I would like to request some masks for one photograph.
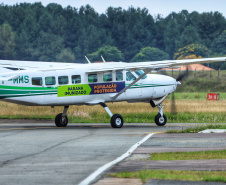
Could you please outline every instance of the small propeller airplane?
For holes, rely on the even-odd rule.
[[[58,114],[55,118],[55,125],[58,127],[66,127],[68,123],[68,119],[66,115],[68,109],[70,105],[100,105],[104,108],[111,118],[110,124],[114,128],[120,128],[124,125],[123,117],[119,114],[113,114],[105,103],[110,102],[115,102],[126,101],[130,103],[135,102],[140,102],[149,103],[153,107],[158,107],[159,111],[155,118],[156,125],[163,126],[167,123],[167,118],[163,113],[164,106],[162,103],[168,95],[175,91],[180,82],[173,78],[165,75],[155,74],[149,74],[152,70],[160,68],[166,68],[197,63],[205,63],[226,61],[226,57],[178,60],[172,60],[128,63],[120,62],[105,62],[103,58],[103,63],[91,63],[86,56],[88,63],[84,64],[49,62],[16,61],[6,60],[0,60],[0,100],[13,103],[32,106],[64,106],[63,112]]]

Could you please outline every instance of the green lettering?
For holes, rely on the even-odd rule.
[[[25,75],[24,77],[24,81],[25,83],[29,83],[29,76]]]
[[[13,83],[16,84],[14,83],[18,83],[18,79],[13,79]]]
[[[19,75],[19,83],[23,83],[24,82],[23,78],[24,80],[23,76],[20,77]]]

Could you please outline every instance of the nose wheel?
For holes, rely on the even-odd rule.
[[[167,121],[167,117],[163,114],[163,116],[160,116],[162,115],[158,113],[155,118],[155,122],[157,126],[164,126],[165,125]]]
[[[159,106],[158,104],[159,112],[156,116],[155,118],[155,122],[157,126],[164,126],[167,122],[167,118],[163,113],[163,111],[164,105],[160,104]]]

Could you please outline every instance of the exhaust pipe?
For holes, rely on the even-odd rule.
[[[150,104],[153,108],[161,104],[166,98],[169,94],[165,95],[164,97],[153,100],[150,100]]]

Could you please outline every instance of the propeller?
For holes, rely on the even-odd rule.
[[[186,78],[188,77],[188,65],[186,68],[186,71],[181,74],[180,73],[176,80],[177,81],[181,81]]]
[[[172,93],[171,102],[171,112],[172,114],[176,114],[177,112],[175,101],[175,97],[174,93]]]
[[[171,98],[171,112],[172,114],[176,114],[177,112],[175,101],[175,96],[173,91]],[[186,68],[186,71],[178,75],[178,78],[177,76],[176,81],[181,81],[187,78],[188,76],[188,71],[189,73],[188,69],[188,65]]]

